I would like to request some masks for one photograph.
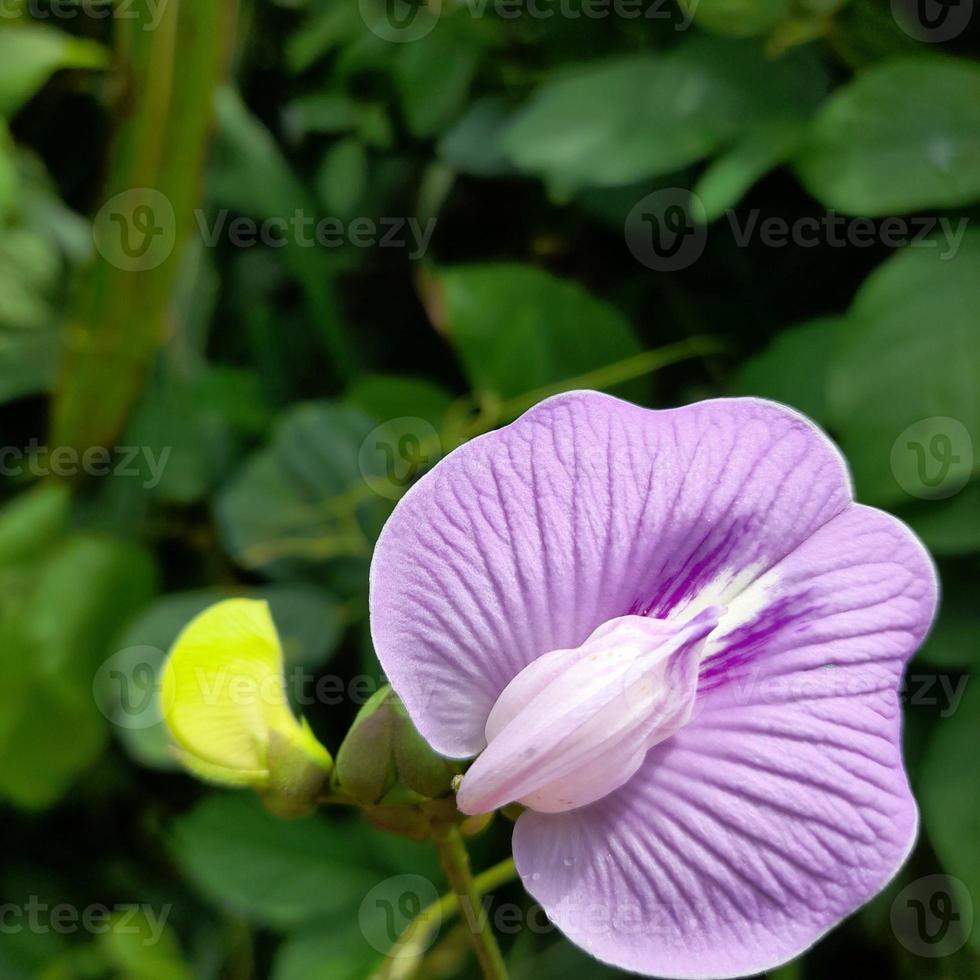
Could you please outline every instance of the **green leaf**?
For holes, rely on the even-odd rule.
[[[723,34],[741,37],[765,34],[791,15],[793,8],[793,0],[680,0],[681,7],[700,27]]]
[[[387,375],[369,374],[361,377],[346,393],[345,401],[381,423],[402,417],[418,417],[428,422],[439,432],[452,402],[452,396],[439,386],[425,379]]]
[[[18,172],[15,147],[11,136],[4,120],[0,117],[0,229],[13,208],[17,197],[20,183],[20,177]]]
[[[417,137],[430,136],[441,131],[461,109],[479,61],[479,49],[470,42],[451,31],[436,30],[412,43],[401,45],[394,58],[393,70],[402,106],[410,132]]]
[[[586,186],[616,186],[671,173],[707,157],[762,127],[805,119],[826,88],[821,68],[811,56],[796,51],[777,60],[767,60],[754,43],[698,36],[665,54],[623,57],[593,63],[546,81],[509,127],[504,138],[505,149],[519,168],[539,175],[564,191]]]
[[[70,506],[70,495],[66,485],[48,482],[21,494],[6,504],[0,512],[0,568],[37,561],[45,549],[66,524]]]
[[[270,445],[249,457],[217,500],[216,513],[222,540],[229,553],[245,567],[269,569],[286,559],[316,565],[337,558],[369,558],[371,537],[379,530],[386,510],[379,511],[380,498],[366,485],[359,451],[376,423],[355,409],[324,402],[301,404],[282,416]]]
[[[219,126],[219,134],[210,171],[209,197],[218,208],[231,209],[258,219],[277,219],[285,223],[287,246],[282,250],[291,270],[304,289],[310,320],[320,331],[339,376],[345,378],[352,374],[355,357],[332,285],[331,265],[324,250],[311,246],[313,227],[320,216],[313,194],[296,176],[272,135],[251,113],[233,89],[225,88],[218,93],[216,104]],[[289,227],[289,223],[297,214],[306,224],[303,230]]]
[[[109,65],[109,52],[101,45],[86,39],[71,36],[46,25],[30,24],[0,29],[0,117],[10,118],[43,86],[54,72],[65,68],[86,69],[102,69]]]
[[[284,822],[267,813],[256,798],[242,793],[210,796],[188,815],[178,820],[173,831],[173,851],[186,876],[216,905],[259,924],[285,929],[341,913],[354,917],[363,898],[379,880],[379,871],[373,856],[370,836],[358,825],[331,823],[315,818]]]
[[[330,214],[349,219],[356,212],[366,190],[368,174],[368,161],[364,145],[358,138],[347,138],[334,144],[323,158],[315,180],[319,199]]]
[[[488,97],[473,102],[459,120],[447,131],[438,144],[438,153],[443,162],[459,172],[484,177],[508,176],[515,172],[514,166],[507,158],[502,145],[503,135],[512,115],[512,108],[507,99],[496,97]]]
[[[972,574],[957,577],[951,572],[943,575],[941,601],[937,620],[926,642],[916,656],[919,660],[937,667],[947,669],[967,669],[980,662],[980,650],[977,645],[975,580]]]
[[[5,600],[0,606],[0,671],[6,680],[0,691],[0,794],[22,807],[41,808],[55,803],[100,752],[105,740],[105,722],[91,693],[98,662],[105,658],[121,623],[149,598],[154,586],[154,567],[146,554],[135,547],[99,537],[71,535],[33,566],[5,571],[2,584]],[[41,524],[50,518],[42,514]]]
[[[438,277],[444,295],[447,330],[475,391],[502,399],[517,396],[634,355],[641,349],[628,321],[613,307],[591,296],[577,283],[560,279],[534,267],[503,263],[460,267],[443,270]]]
[[[126,430],[126,442],[143,448],[132,464],[140,472],[133,477],[142,489],[158,499],[177,504],[188,504],[204,498],[239,457],[245,439],[264,429],[273,413],[265,401],[258,377],[253,372],[223,367],[199,366],[182,373],[163,366],[149,385]]]
[[[43,344],[47,345],[54,332],[55,315],[50,306],[50,295],[62,271],[62,263],[54,242],[30,229],[19,227],[0,229],[0,338],[9,338],[14,342],[8,350],[12,352],[35,353]],[[17,344],[16,331],[31,333],[30,344]],[[18,385],[14,387],[27,388],[27,381]],[[29,371],[29,363],[24,365]]]
[[[736,205],[753,185],[767,173],[791,156],[802,140],[805,129],[803,123],[791,122],[762,127],[748,135],[731,149],[711,162],[694,185],[693,193],[700,201],[709,222],[714,220]]]
[[[947,499],[923,501],[898,510],[898,515],[909,524],[934,555],[941,556],[962,555],[980,551],[980,481],[974,480],[957,493]]]
[[[885,504],[913,502],[914,497],[940,496],[945,487],[961,485],[980,464],[980,453],[969,447],[980,447],[980,400],[976,395],[976,380],[980,373],[980,332],[976,328],[976,312],[980,305],[980,232],[966,232],[953,260],[949,241],[936,238],[902,250],[877,269],[864,283],[852,306],[830,365],[827,402],[843,448],[851,464],[859,497],[867,502]],[[952,452],[959,460],[947,466],[941,460],[930,458],[930,439],[916,438],[924,446],[926,474],[944,476],[938,493],[932,493],[926,483],[914,486],[916,459],[900,440],[915,422],[935,426],[940,436],[949,428]]]
[[[110,922],[108,930],[98,936],[97,945],[106,964],[128,980],[192,980],[192,972],[182,959],[179,946],[171,930],[156,918],[152,922],[142,907],[134,914],[127,912],[117,913]]]
[[[304,95],[290,102],[283,114],[283,128],[293,140],[298,141],[311,133],[339,133],[352,131],[357,128],[361,107],[356,100],[344,93],[329,91],[316,91]]]
[[[828,417],[826,402],[827,372],[836,336],[845,326],[844,318],[827,316],[781,331],[765,350],[744,361],[733,383],[733,392],[738,395],[762,397],[789,405],[818,422],[826,424]]]
[[[971,894],[980,894],[980,769],[976,764],[977,747],[980,743],[980,687],[967,683],[965,693],[956,711],[949,716],[938,721],[923,761],[917,795],[921,805],[926,832],[946,871],[962,880]]]
[[[272,980],[360,980],[371,975],[373,969],[381,958],[381,954],[368,945],[352,927],[350,920],[342,919],[315,923],[290,935],[278,950],[272,969]]]
[[[933,55],[898,59],[873,66],[827,100],[814,121],[808,139],[796,162],[807,189],[825,205],[848,213],[883,215],[968,204],[980,198],[980,67],[976,63]]]

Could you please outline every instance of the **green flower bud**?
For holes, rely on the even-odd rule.
[[[359,712],[337,755],[335,776],[341,788],[364,805],[382,804],[386,807],[408,806],[449,794],[452,778],[459,771],[455,763],[436,754],[416,731],[402,703],[390,687],[386,686],[376,693]]]

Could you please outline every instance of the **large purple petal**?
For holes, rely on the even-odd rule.
[[[900,867],[915,840],[917,812],[902,764],[898,689],[903,665],[928,630],[936,603],[936,578],[928,556],[905,526],[881,512],[851,505],[764,576],[743,597],[745,622],[714,643],[714,655],[703,662],[700,705],[688,726],[650,751],[642,768],[622,789],[590,806],[560,814],[523,813],[515,828],[514,853],[524,883],[562,930],[598,958],[643,973],[675,977],[731,977],[763,971],[794,957],[882,888]]]
[[[595,392],[575,392],[544,401],[511,425],[463,445],[438,465],[401,500],[380,537],[371,570],[372,636],[383,667],[424,737],[440,752],[465,758],[485,746],[484,725],[497,696],[521,669],[547,651],[579,647],[600,623],[632,612],[662,617],[680,611],[697,597],[698,607],[724,603],[845,507],[851,498],[846,468],[836,449],[810,422],[783,406],[755,399],[713,400],[670,411],[649,411]]]

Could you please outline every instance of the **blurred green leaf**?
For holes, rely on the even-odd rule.
[[[151,920],[142,908],[134,914],[127,912],[117,913],[109,923],[109,929],[98,937],[97,945],[107,965],[122,980],[192,980],[193,974],[182,958],[179,946],[172,932],[160,918],[161,912]]]
[[[932,55],[888,61],[870,68],[849,84],[835,92],[820,110],[796,163],[806,187],[825,205],[849,213],[875,215],[905,213],[926,208],[945,208],[980,200],[980,66],[963,60]]]
[[[105,657],[122,621],[147,600],[153,589],[154,573],[151,561],[139,548],[107,539],[77,535],[66,538],[32,568],[18,568],[4,576],[5,601],[0,608],[0,670],[6,681],[0,688],[0,794],[22,807],[41,808],[55,803],[84,769],[96,758],[105,740],[105,722],[92,695],[93,678],[100,660]],[[50,516],[42,513],[37,520],[47,522]]]
[[[368,375],[362,376],[346,393],[345,401],[381,423],[402,417],[418,417],[428,422],[439,432],[452,402],[452,396],[436,384],[425,379],[386,375]]]
[[[351,137],[340,141],[333,145],[324,157],[317,173],[316,183],[319,199],[330,214],[345,218],[353,216],[362,200],[367,185],[368,173],[368,161],[364,145],[359,139]]]
[[[592,63],[546,80],[509,127],[504,138],[505,149],[516,164],[566,192],[584,186],[615,186],[670,173],[712,155],[763,127],[804,119],[819,101],[826,84],[820,65],[808,54],[798,51],[768,61],[754,43],[699,36],[664,54],[624,57]]]
[[[512,980],[563,980],[567,978],[587,975],[590,980],[609,980],[624,976],[622,972],[593,960],[584,952],[563,938],[559,938],[542,949],[517,950],[512,956],[509,967]]]
[[[980,465],[980,401],[976,396],[976,380],[980,373],[980,332],[976,328],[976,312],[980,305],[980,233],[966,231],[953,260],[945,250],[952,248],[950,241],[937,237],[902,250],[877,269],[864,283],[855,300],[831,361],[828,394],[829,406],[843,448],[851,464],[859,497],[867,502],[887,504],[911,501],[892,468],[892,449],[907,427],[924,420],[950,418],[965,428],[975,450],[969,454],[954,445],[959,460],[948,467],[945,475],[951,483],[972,462],[975,473]],[[941,461],[926,459],[925,463],[935,468]]]
[[[778,333],[768,348],[743,362],[733,382],[733,392],[738,395],[762,397],[789,405],[818,422],[826,425],[828,418],[826,399],[827,373],[837,334],[845,328],[846,321],[839,317],[825,317],[789,328]]]
[[[947,499],[922,501],[900,509],[897,514],[909,524],[930,550],[937,556],[961,555],[980,551],[980,481],[974,480],[957,493]]]
[[[977,642],[977,625],[975,579],[971,573],[962,580],[951,573],[943,575],[941,597],[938,618],[926,642],[917,655],[919,660],[940,668],[951,669],[965,669],[980,663],[980,649]]]
[[[501,399],[516,396],[637,354],[641,348],[628,321],[613,307],[588,294],[578,283],[560,279],[536,267],[504,263],[443,269],[437,279],[444,299],[446,328],[475,390]],[[632,394],[642,396],[643,382],[625,386]]]
[[[710,163],[695,184],[692,192],[700,201],[708,222],[715,220],[736,205],[750,188],[769,171],[789,158],[801,142],[806,129],[802,123],[789,122],[760,127]]]
[[[49,974],[45,972],[46,967],[59,956],[65,944],[65,938],[49,930],[43,933],[36,930],[22,929],[0,933],[0,979],[5,980],[49,980]]]
[[[457,171],[482,177],[494,177],[514,174],[517,170],[507,157],[502,144],[503,136],[510,121],[513,110],[508,99],[501,97],[487,97],[472,102],[462,116],[444,135],[438,145],[438,154],[443,161]]]
[[[379,513],[380,499],[366,486],[359,456],[362,444],[376,424],[369,417],[352,408],[321,402],[294,407],[282,416],[270,445],[251,456],[220,495],[215,506],[219,529],[227,551],[244,567],[269,569],[279,561],[290,560],[316,564],[338,558],[369,558],[371,540],[367,535],[379,530],[384,512]]]
[[[793,0],[680,0],[680,6],[700,27],[723,34],[741,37],[747,37],[766,33],[791,15],[794,5]]]
[[[937,723],[924,759],[917,793],[922,809],[925,829],[946,870],[963,881],[971,895],[980,894],[980,771],[976,764],[977,747],[980,742],[980,690],[977,685],[968,684],[965,693],[956,711]]]
[[[125,441],[143,449],[133,463],[139,471],[135,478],[143,490],[164,501],[186,504],[202,499],[236,460],[247,437],[262,431],[271,420],[272,410],[265,401],[258,377],[249,371],[203,365],[182,374],[163,368],[147,389],[126,430]]]
[[[67,521],[70,507],[70,495],[66,485],[55,483],[46,483],[22,493],[6,504],[0,512],[0,568],[36,562],[64,527]]]
[[[0,117],[0,229],[8,217],[17,196],[20,180],[18,173],[14,143],[4,120]]]
[[[109,53],[103,46],[90,40],[71,36],[47,25],[35,23],[0,27],[0,116],[10,117],[42,87],[54,72],[65,68],[100,69],[109,65]]]
[[[220,127],[209,184],[209,197],[216,206],[261,220],[276,219],[286,225],[284,250],[286,261],[303,287],[307,302],[309,319],[321,335],[332,358],[332,365],[342,379],[353,372],[355,357],[335,294],[326,251],[317,247],[313,229],[321,217],[313,194],[295,175],[270,132],[253,116],[233,88],[224,88],[218,94],[216,107]],[[229,217],[220,213],[212,217],[223,229]],[[297,217],[302,223],[301,229],[289,226]]]
[[[370,975],[381,955],[369,946],[351,925],[350,919],[344,917],[335,921],[317,922],[290,935],[278,950],[271,974],[272,980],[361,980]]]
[[[229,912],[240,914],[259,924],[286,929],[341,912],[354,917],[362,898],[383,877],[373,860],[370,838],[355,824],[325,821],[314,818],[284,822],[267,813],[256,798],[243,794],[213,795],[176,823],[173,830],[173,850],[187,877],[213,902]]]
[[[360,109],[358,102],[346,93],[329,91],[315,91],[300,97],[289,103],[283,113],[283,127],[292,139],[297,141],[312,133],[341,133],[351,131],[357,128]]]
[[[393,71],[409,131],[416,137],[430,136],[441,131],[461,110],[479,61],[479,48],[458,33],[444,30],[435,30],[413,43],[401,45],[394,58]]]

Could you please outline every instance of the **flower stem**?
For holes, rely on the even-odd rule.
[[[433,934],[444,923],[461,909],[459,899],[455,892],[450,892],[428,906],[419,913],[405,929],[389,952],[385,965],[373,976],[373,980],[409,980],[416,975],[426,951],[431,944]],[[477,894],[481,897],[515,878],[517,873],[512,857],[508,858],[475,876],[472,881]]]
[[[471,873],[468,853],[458,827],[453,825],[436,837],[439,860],[452,890],[456,896],[467,926],[467,934],[485,980],[507,980],[507,972],[501,952],[483,909],[482,894]]]

